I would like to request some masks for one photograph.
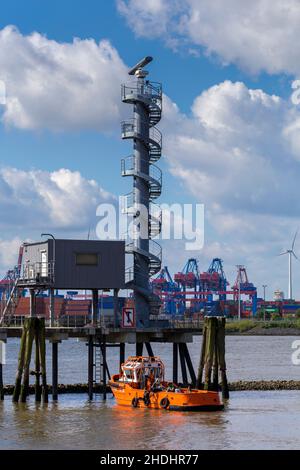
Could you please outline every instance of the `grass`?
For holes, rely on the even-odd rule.
[[[266,321],[260,321],[249,319],[242,320],[238,321],[226,322],[226,332],[244,332],[249,331],[256,327],[259,327],[264,329],[273,328],[296,328],[300,329],[300,321],[299,317],[294,319],[278,319]]]
[[[226,331],[233,332],[241,332],[248,331],[252,329],[258,325],[258,324],[259,323],[254,320],[250,320],[246,319],[248,320],[243,320],[231,322],[227,322],[226,325]]]

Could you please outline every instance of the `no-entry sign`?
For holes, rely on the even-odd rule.
[[[135,310],[134,308],[130,308],[124,307],[122,311],[122,327],[127,328],[133,328],[135,325]]]

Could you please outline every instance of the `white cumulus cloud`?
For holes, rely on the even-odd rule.
[[[23,242],[19,237],[15,237],[8,240],[0,239],[0,264],[2,275],[6,271],[13,268],[17,265],[19,248]]]
[[[37,170],[25,171],[14,168],[1,168],[0,173],[0,227],[4,230],[12,229],[23,232],[25,237],[34,230],[57,230],[61,232],[79,232],[83,230],[87,232],[91,220],[95,220],[96,208],[101,203],[113,203],[115,199],[111,194],[107,192],[94,180],[89,180],[83,177],[79,172],[66,169],[61,169],[51,172]]]
[[[163,127],[164,133],[164,149],[171,173],[180,181],[184,190],[190,192],[198,203],[204,203],[206,216],[204,248],[202,252],[184,252],[180,254],[181,264],[189,256],[198,257],[206,266],[213,255],[223,257],[229,277],[233,280],[236,264],[247,264],[253,282],[264,284],[267,278],[271,289],[281,286],[286,292],[286,260],[276,254],[288,247],[298,226],[300,217],[299,183],[300,171],[300,149],[296,132],[300,119],[300,112],[297,107],[275,95],[270,95],[259,89],[250,89],[242,82],[225,81],[204,91],[194,101],[190,115],[185,115],[170,99],[165,98]],[[295,270],[295,281],[300,279],[300,270]],[[295,250],[299,254],[298,241]]]
[[[300,118],[300,110],[276,96],[267,94],[261,90],[249,90],[242,82],[226,81],[205,91],[195,99],[190,117],[184,115],[166,99],[165,114],[163,125],[165,132],[165,152],[169,161],[172,173],[182,180],[184,184],[201,202],[209,203],[211,207],[266,214],[293,215],[300,216],[300,202],[298,197],[297,184],[299,177],[299,155],[289,131]]]
[[[92,39],[74,39],[72,43],[60,43],[50,39],[36,32],[26,36],[22,34],[14,26],[8,26],[0,31],[0,78],[5,84],[7,93],[2,119],[5,125],[29,130],[46,129],[57,131],[90,129],[102,132],[108,132],[117,127],[122,114],[122,104],[120,98],[120,84],[126,79],[126,68],[118,53],[108,40],[103,40],[98,44]]]
[[[118,0],[118,7],[120,12],[137,35],[149,38],[161,36],[169,45],[179,47],[181,43],[198,47],[207,54],[217,55],[223,63],[234,63],[254,73],[265,71],[269,73],[279,73],[284,72],[295,74],[300,73],[300,47],[299,43],[300,23],[300,4],[298,0],[252,0],[251,3],[239,0],[179,0],[144,1],[134,0]]]

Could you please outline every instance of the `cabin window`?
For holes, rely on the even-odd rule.
[[[79,266],[98,266],[99,262],[99,258],[98,253],[76,253],[76,265]]]
[[[127,379],[131,379],[131,380],[133,379],[133,375],[131,370],[126,370],[124,371]]]

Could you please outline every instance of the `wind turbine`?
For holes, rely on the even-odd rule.
[[[288,254],[289,270],[289,275],[288,294],[288,299],[291,300],[292,298],[292,254],[297,260],[298,258],[294,252],[294,247],[296,239],[298,232],[298,230],[297,230],[294,236],[291,249],[286,250],[286,251],[279,254],[279,256],[283,255]]]

